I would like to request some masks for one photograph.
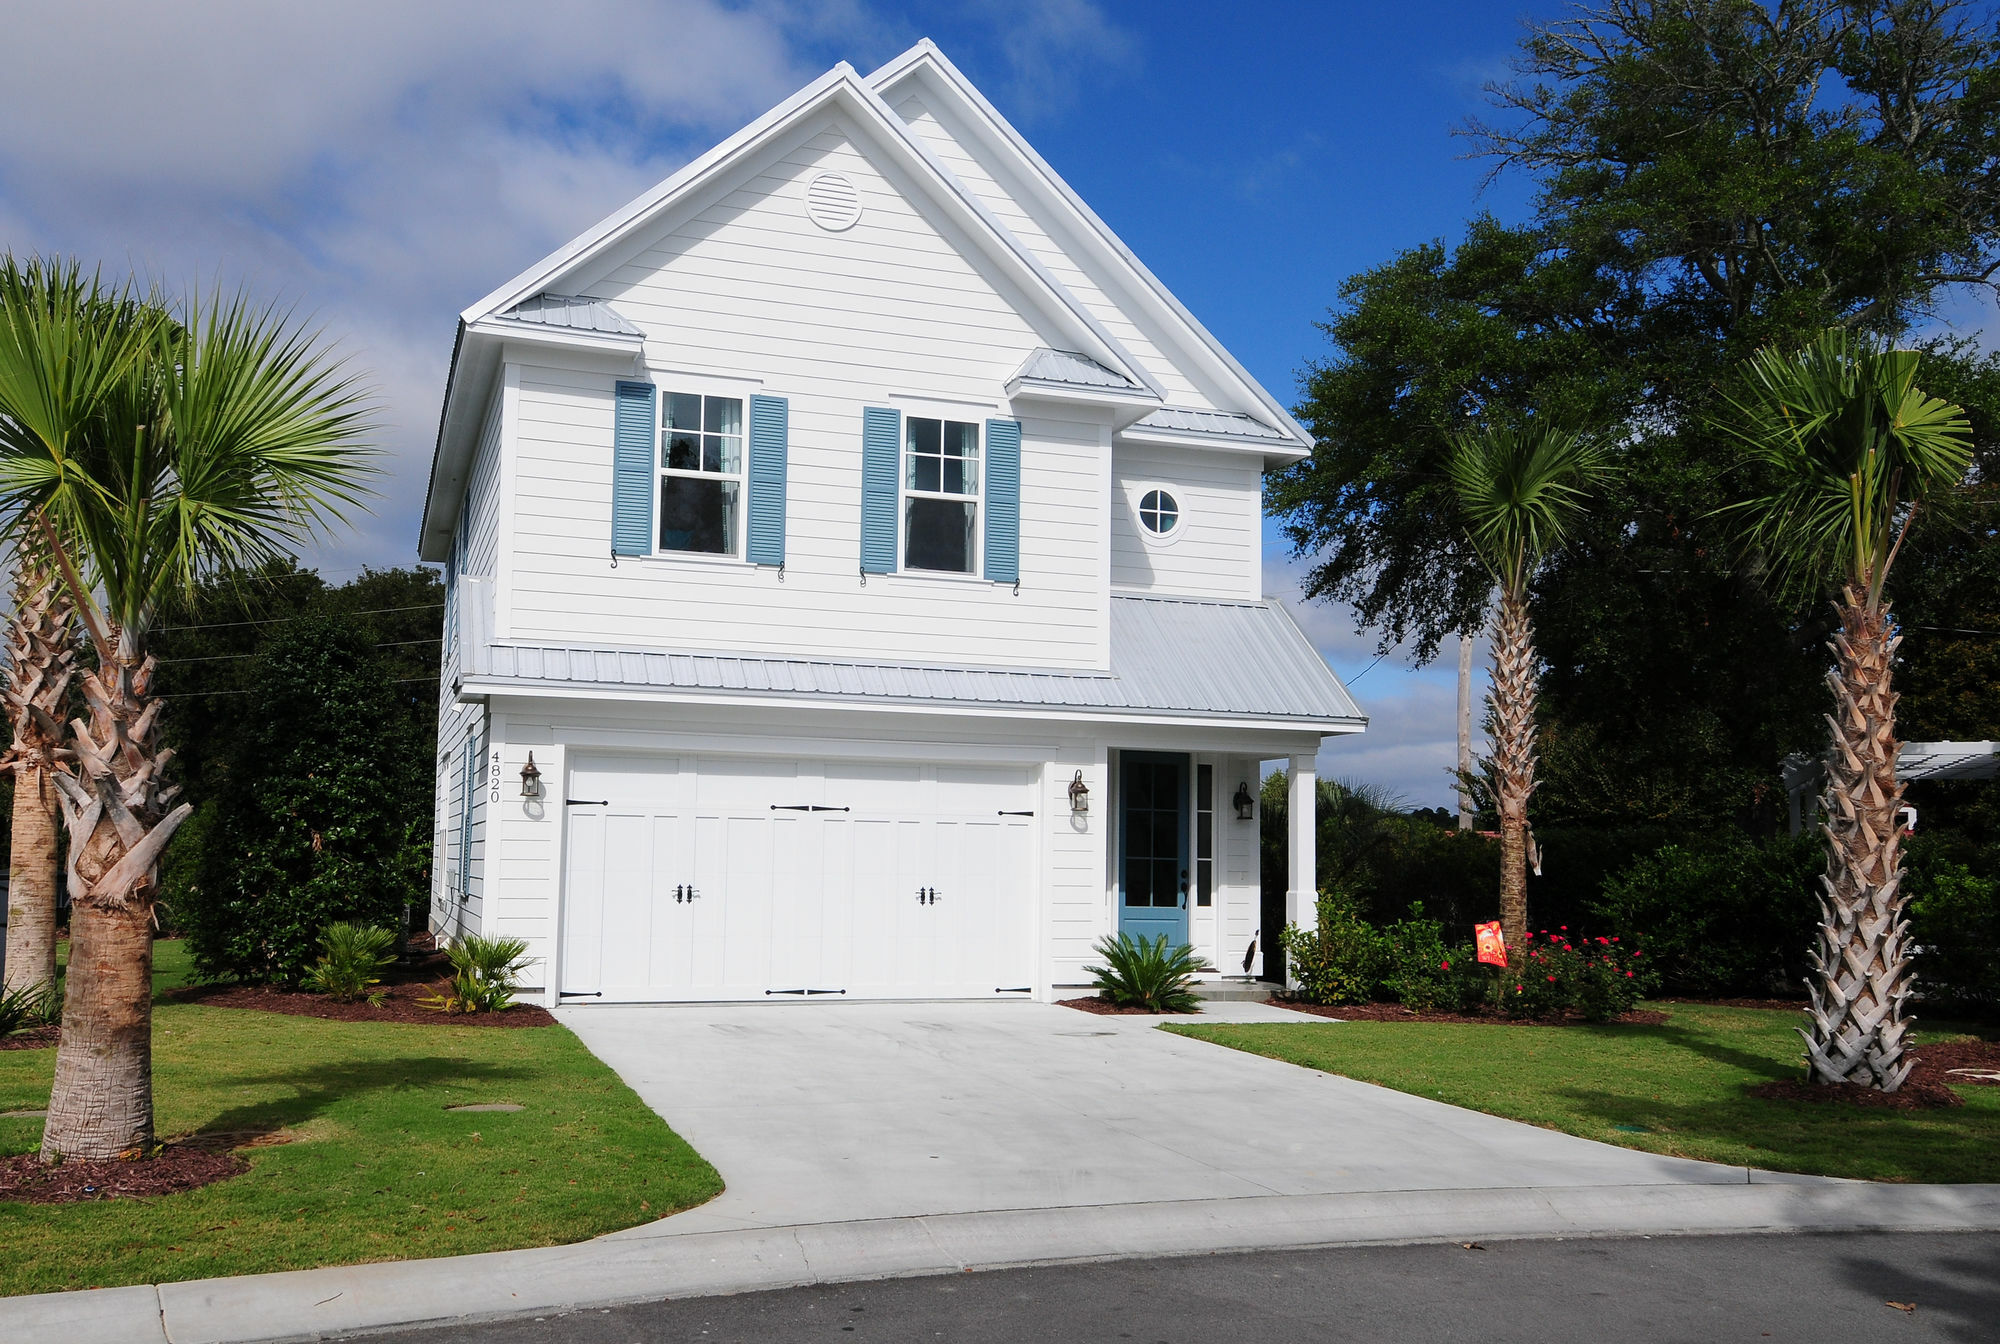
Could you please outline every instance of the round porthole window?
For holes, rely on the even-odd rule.
[[[1154,536],[1165,536],[1173,532],[1179,523],[1180,511],[1176,498],[1165,490],[1153,489],[1144,493],[1139,503],[1139,514],[1143,527]]]

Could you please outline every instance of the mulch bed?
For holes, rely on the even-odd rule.
[[[374,988],[387,997],[378,1006],[364,1001],[341,1003],[320,994],[266,986],[221,984],[187,987],[167,992],[163,997],[173,1002],[266,1011],[334,1020],[509,1028],[550,1026],[556,1022],[552,1014],[540,1006],[519,1003],[500,1013],[446,1014],[424,1006],[418,1001],[437,992],[433,980],[418,981],[379,985]]]
[[[1143,1007],[1121,1006],[1115,1005],[1099,997],[1091,996],[1057,1001],[1058,1006],[1065,1006],[1085,1012],[1100,1015],[1158,1015]]]
[[[48,1048],[57,1044],[60,1030],[59,1025],[51,1024],[0,1037],[0,1051],[11,1050]]]
[[[197,1188],[236,1176],[248,1168],[248,1163],[233,1152],[209,1143],[168,1144],[156,1158],[144,1161],[74,1161],[46,1167],[34,1153],[0,1159],[0,1201],[50,1204],[165,1195]]]
[[[449,966],[445,956],[435,953],[407,967],[388,967],[375,991],[386,997],[379,1006],[363,1001],[342,1004],[320,994],[259,985],[214,984],[189,986],[168,991],[162,997],[172,1002],[258,1010],[334,1020],[458,1025],[509,1028],[553,1026],[555,1017],[541,1006],[519,1003],[500,1013],[445,1014],[418,1002],[437,993],[437,982],[448,976]]]
[[[1951,1073],[1957,1069],[1971,1069],[2000,1074],[2000,1041],[1962,1041],[1914,1047],[1919,1061],[1902,1087],[1892,1095],[1854,1084],[1820,1084],[1796,1078],[1771,1082],[1749,1088],[1751,1095],[1766,1099],[1820,1103],[1839,1102],[1869,1107],[1908,1110],[1960,1107],[1966,1104],[1957,1087],[2000,1085],[2000,1081]]]
[[[1415,1012],[1397,1003],[1326,1006],[1293,1001],[1275,996],[1265,1001],[1272,1006],[1331,1019],[1351,1021],[1530,1026],[1566,1026],[1587,1024],[1586,1019],[1576,1016],[1559,1019],[1520,1019],[1494,1013]],[[1663,1025],[1667,1019],[1666,1013],[1655,1010],[1633,1010],[1607,1021],[1620,1024]]]

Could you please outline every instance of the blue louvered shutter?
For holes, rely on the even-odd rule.
[[[1017,583],[1019,576],[1021,429],[1019,421],[991,419],[986,422],[986,460],[984,554],[984,577],[999,583]]]
[[[655,465],[658,418],[656,388],[650,383],[620,381],[616,385],[613,476],[612,547],[613,555],[647,555],[653,552],[652,521],[658,474]]]
[[[750,399],[748,482],[748,520],[746,557],[752,564],[783,565],[785,558],[785,535],[788,434],[788,401],[784,398],[757,394]]]
[[[892,573],[896,566],[898,471],[901,431],[901,414],[893,409],[864,407],[862,493],[861,570],[865,573]]]

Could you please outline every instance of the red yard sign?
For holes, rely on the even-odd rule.
[[[1500,921],[1493,921],[1476,925],[1477,959],[1480,963],[1502,966],[1507,965],[1507,953]]]

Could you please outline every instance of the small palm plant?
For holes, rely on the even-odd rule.
[[[1196,974],[1213,969],[1187,945],[1170,948],[1165,933],[1149,940],[1122,933],[1115,938],[1105,936],[1094,949],[1105,962],[1104,966],[1085,966],[1102,998],[1117,1006],[1142,1008],[1155,1013],[1186,1013],[1199,1011],[1199,999],[1191,992]]]
[[[528,965],[527,944],[518,938],[491,938],[469,934],[457,940],[446,952],[454,973],[440,984],[436,993],[420,1001],[425,1006],[451,1015],[502,1011],[512,1006],[520,972]]]
[[[1546,556],[1561,544],[1587,509],[1593,492],[1608,480],[1612,467],[1602,447],[1583,435],[1538,422],[1523,428],[1482,427],[1455,435],[1449,469],[1472,545],[1499,587],[1499,601],[1493,617],[1493,688],[1489,699],[1494,743],[1490,787],[1500,824],[1502,847],[1500,898],[1503,933],[1510,949],[1525,948],[1528,925],[1526,901],[1527,807],[1535,786],[1538,664],[1529,609],[1530,586]]]
[[[345,922],[333,922],[322,929],[320,936],[322,955],[305,976],[307,986],[340,1002],[352,1002],[363,997],[380,998],[370,994],[370,987],[380,983],[379,971],[395,961],[395,936],[390,930]]]
[[[1761,484],[1735,506],[1747,542],[1778,583],[1797,592],[1834,590],[1840,629],[1829,644],[1835,664],[1827,679],[1833,695],[1825,802],[1828,855],[1809,1029],[1802,1029],[1813,1078],[1896,1091],[1917,1061],[1905,1054],[1911,954],[1903,912],[1901,830],[1895,817],[1902,798],[1891,676],[1900,639],[1890,618],[1884,585],[1915,517],[1964,482],[1971,465],[1971,427],[1963,411],[1916,388],[1917,352],[1882,348],[1835,328],[1798,353],[1765,349],[1746,361],[1718,427],[1738,438]]]

